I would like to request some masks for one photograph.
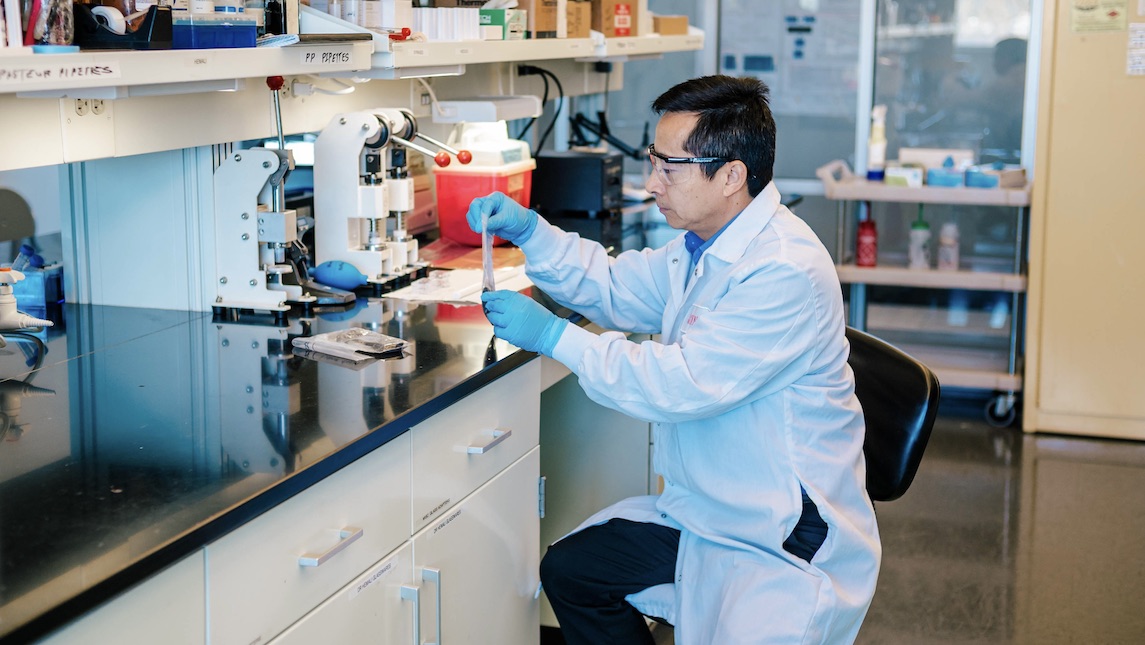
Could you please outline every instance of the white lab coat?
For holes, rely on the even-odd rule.
[[[633,343],[619,332],[596,334],[569,324],[552,353],[575,373],[588,396],[603,405],[654,424],[654,468],[665,480],[660,496],[627,500],[589,519],[587,526],[615,516],[670,525],[682,529],[674,600],[650,611],[676,625],[675,640],[683,645],[754,643],[843,643],[853,641],[873,596],[881,555],[873,507],[865,490],[864,425],[849,365],[840,283],[828,253],[810,228],[782,205],[775,185],[770,183],[705,251],[689,282],[690,259],[681,235],[660,250],[629,251],[611,259],[600,246],[541,222],[524,246],[530,278],[557,301],[609,329],[662,334],[662,342]],[[781,548],[801,515],[801,484],[829,526],[826,540],[809,565]]]

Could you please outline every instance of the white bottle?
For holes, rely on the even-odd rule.
[[[885,128],[885,121],[887,106],[882,104],[873,106],[871,115],[872,121],[868,144],[867,179],[871,181],[883,181],[885,176],[885,167],[887,142]]]
[[[910,230],[908,254],[908,269],[930,269],[930,244],[931,234],[929,225],[921,219],[913,223]]]
[[[959,254],[960,246],[958,225],[953,222],[945,222],[940,230],[937,257],[937,269],[948,271],[957,271],[959,267]]]

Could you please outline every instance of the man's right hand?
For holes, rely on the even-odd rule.
[[[482,219],[484,215],[488,216],[487,230],[494,235],[519,246],[529,239],[537,225],[538,215],[533,211],[522,206],[503,193],[495,192],[490,195],[473,200],[467,212],[467,221],[471,229],[479,234],[482,230]]]

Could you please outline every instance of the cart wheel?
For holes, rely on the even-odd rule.
[[[985,417],[988,424],[994,427],[1004,428],[1012,425],[1017,416],[1016,400],[1013,395],[1003,394],[999,394],[989,400],[985,408]]]

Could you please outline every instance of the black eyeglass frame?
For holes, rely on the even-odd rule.
[[[653,144],[648,146],[647,150],[648,154],[655,157],[665,163],[682,164],[727,163],[735,160],[730,158],[716,157],[670,157],[656,151]]]

